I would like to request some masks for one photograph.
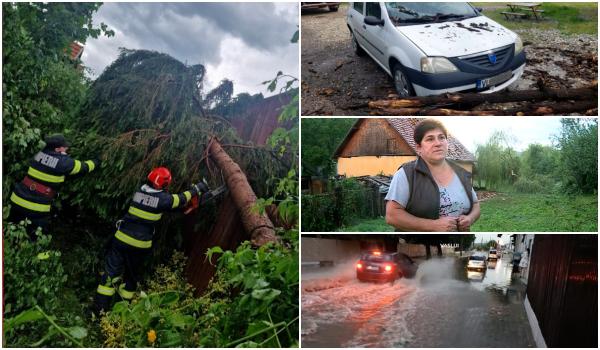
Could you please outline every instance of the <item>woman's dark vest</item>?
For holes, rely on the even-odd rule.
[[[430,171],[427,165],[420,157],[414,161],[403,164],[400,168],[404,169],[409,185],[409,199],[405,209],[409,213],[419,218],[434,219],[439,219],[440,195],[439,188]],[[472,210],[473,205],[473,201],[471,179],[471,174],[458,165],[451,161],[446,160],[457,175],[465,190]]]

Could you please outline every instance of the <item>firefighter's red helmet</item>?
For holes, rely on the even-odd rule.
[[[165,188],[170,184],[172,179],[171,174],[168,168],[164,167],[159,167],[152,170],[149,174],[147,178],[148,180],[155,189],[161,190]]]

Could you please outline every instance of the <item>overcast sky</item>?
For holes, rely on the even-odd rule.
[[[442,117],[436,118],[444,124],[450,133],[456,137],[466,148],[474,154],[477,144],[485,144],[495,130],[506,132],[514,138],[513,148],[519,151],[524,151],[529,144],[536,143],[549,146],[552,145],[553,136],[559,134],[561,128],[560,117],[480,117],[473,117],[467,116],[463,117]]]
[[[97,27],[102,21],[115,32],[115,36],[110,38],[104,36],[87,40],[82,58],[85,65],[93,70],[93,78],[99,76],[107,66],[117,58],[120,48],[153,50],[168,54],[188,65],[203,64],[207,71],[207,87],[211,88],[217,86],[222,79],[227,78],[234,82],[234,96],[244,91],[252,94],[260,92],[268,95],[262,82],[274,78],[279,70],[298,78],[299,72],[298,44],[291,44],[290,40],[297,29],[298,21],[298,3],[108,3],[103,4],[94,16],[94,22]]]

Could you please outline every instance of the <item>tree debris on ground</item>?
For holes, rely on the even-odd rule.
[[[489,94],[469,93],[464,94],[456,93],[449,93],[437,96],[413,97],[408,98],[371,101],[367,105],[373,110],[370,114],[407,116],[414,115],[478,115],[482,116],[489,115],[549,115],[575,113],[590,115],[597,110],[597,99],[598,93],[597,84],[588,88],[572,89],[548,89],[540,83],[540,90],[529,90],[507,91]],[[520,106],[501,108],[488,108],[476,109],[479,105],[501,104],[507,102],[521,102]]]

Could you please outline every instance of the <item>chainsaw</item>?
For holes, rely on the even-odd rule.
[[[201,194],[193,196],[189,202],[188,202],[184,208],[184,214],[186,215],[194,211],[201,205],[203,205],[211,200],[227,191],[227,185],[223,185],[215,189]]]

